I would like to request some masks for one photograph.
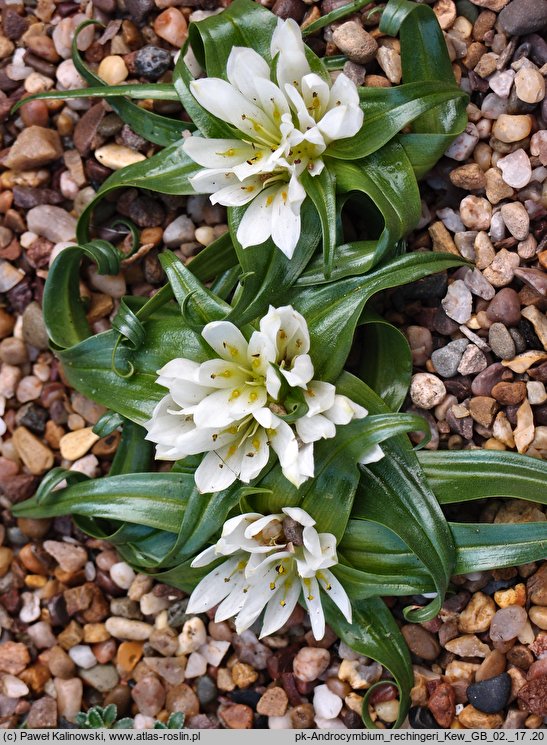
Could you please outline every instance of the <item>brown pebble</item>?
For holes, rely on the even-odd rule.
[[[513,383],[505,382],[498,382],[492,389],[492,397],[497,401],[503,405],[514,405],[519,403],[525,399],[527,390],[525,382],[521,381],[518,381]]]
[[[431,695],[427,705],[440,727],[449,728],[455,716],[455,708],[456,698],[454,688],[448,683],[442,683],[437,685]]]

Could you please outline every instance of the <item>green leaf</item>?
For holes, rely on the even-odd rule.
[[[12,113],[16,112],[22,105],[34,100],[64,100],[76,98],[97,98],[106,99],[123,96],[133,99],[148,99],[174,101],[178,101],[178,96],[173,85],[160,83],[148,84],[138,83],[134,84],[110,85],[103,84],[99,86],[86,88],[60,91],[52,90],[30,95],[20,100],[14,105]],[[189,127],[192,123],[184,123]]]
[[[420,452],[419,459],[427,479],[441,504],[458,503],[491,497],[509,497],[547,504],[547,494],[545,488],[547,481],[547,462],[512,452],[474,450],[472,451],[442,451]]]
[[[120,261],[122,257],[120,252],[106,241],[96,240],[89,243],[64,249],[55,259],[49,271],[43,299],[44,318],[49,338],[57,347],[64,348],[75,345],[90,336],[91,332],[86,316],[86,309],[79,293],[79,273],[81,260],[85,256],[96,262],[99,274],[116,274],[119,270]]]
[[[266,313],[269,305],[279,306],[282,302],[283,294],[295,282],[315,250],[321,237],[321,227],[317,220],[317,213],[310,199],[306,199],[301,208],[302,225],[300,238],[293,255],[292,259],[288,259],[273,243],[271,239],[260,245],[243,248],[236,237],[238,227],[244,214],[244,208],[230,208],[229,213],[230,232],[243,273],[239,291],[235,293],[235,306],[227,319],[239,325],[247,323]]]
[[[366,114],[362,128],[354,137],[337,140],[328,147],[327,154],[332,157],[354,161],[365,157],[378,150],[395,137],[408,125],[433,108],[439,111],[441,106],[458,100],[467,101],[468,95],[452,81],[451,83],[433,78],[389,88],[361,87],[360,92],[361,106]]]
[[[359,377],[382,398],[390,410],[398,411],[404,402],[409,388],[412,374],[412,356],[409,344],[404,334],[377,314],[367,310],[360,323],[365,325],[364,333],[362,339],[362,352],[359,370]],[[393,371],[386,376],[386,370]]]
[[[332,272],[337,234],[336,225],[336,210],[335,179],[327,167],[318,176],[311,176],[308,171],[304,171],[300,178],[303,187],[315,206],[321,223],[323,250],[323,269],[325,277],[329,278]]]
[[[327,167],[331,169],[336,178],[337,188],[340,192],[361,192],[370,198],[374,206],[380,213],[384,221],[384,226],[377,244],[374,257],[374,264],[379,263],[403,236],[409,233],[418,224],[421,214],[421,203],[418,187],[412,166],[401,144],[397,140],[393,140],[365,158],[353,162],[328,159]]]
[[[317,379],[334,381],[341,372],[353,341],[355,328],[367,301],[376,293],[382,290],[406,284],[428,275],[466,262],[453,255],[429,252],[409,254],[384,263],[369,274],[341,280],[318,286],[301,286],[297,284],[281,297],[283,302],[294,306],[307,319],[311,340],[311,354]]]
[[[370,2],[367,0],[353,0],[353,1],[343,5],[327,13],[315,21],[311,23],[302,30],[302,35],[305,37],[313,34],[329,25],[357,12]]]
[[[380,30],[387,35],[394,36],[400,32],[401,54],[403,81],[407,83],[439,80],[452,87],[454,83],[454,77],[443,34],[432,10],[429,6],[416,4],[407,0],[390,0],[382,14]],[[415,170],[417,177],[423,176],[436,162],[442,155],[455,137],[464,129],[467,123],[466,100],[461,98],[455,98],[442,105],[431,109],[413,121],[413,133],[401,136],[400,140]]]
[[[91,220],[93,212],[99,202],[110,192],[120,188],[135,187],[157,192],[164,194],[183,195],[195,193],[188,180],[201,168],[183,152],[181,141],[166,147],[158,153],[143,161],[135,163],[115,172],[102,184],[95,197],[82,213],[78,221],[77,234],[80,243],[85,243],[88,239]]]
[[[424,476],[415,454],[404,437],[393,438],[382,446],[386,456],[379,461],[361,467],[365,475],[361,478],[354,502],[352,515],[376,522],[387,527],[400,536],[427,568],[433,579],[438,597],[427,606],[417,611],[407,609],[405,613],[407,618],[417,622],[430,619],[437,614],[452,573],[455,557],[453,537],[442,512]],[[358,379],[344,373],[337,382],[337,390],[374,412],[385,408],[383,402]]]
[[[125,123],[131,126],[132,130],[150,142],[163,146],[167,146],[180,141],[183,132],[186,127],[185,123],[177,120],[168,118],[146,110],[134,104],[129,100],[120,96],[109,99],[109,104]],[[89,25],[102,25],[97,20],[88,20],[80,24],[73,37],[72,44],[72,59],[79,74],[92,86],[108,87],[103,80],[85,65],[80,55],[77,44],[79,33]]]
[[[401,727],[407,713],[410,699],[410,691],[414,684],[414,679],[409,651],[392,615],[380,597],[354,602],[352,624],[346,621],[328,596],[323,602],[327,622],[339,637],[351,648],[360,654],[375,660],[387,668],[394,677],[394,681],[399,690],[400,698],[399,714],[393,728]],[[372,686],[365,695],[363,703],[363,718],[368,727],[375,727],[368,715],[368,700],[374,688]]]

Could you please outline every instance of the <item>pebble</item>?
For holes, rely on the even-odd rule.
[[[86,645],[74,645],[68,652],[69,655],[73,662],[80,668],[85,669],[89,669],[93,667],[97,664],[97,660],[90,647]]]
[[[490,300],[495,296],[495,291],[491,284],[487,282],[487,281],[479,270],[476,268],[467,272],[464,278],[464,282],[472,293],[486,300]]]
[[[528,115],[513,115],[501,113],[496,120],[492,129],[492,135],[502,143],[511,143],[523,140],[530,134],[532,126],[532,118]]]
[[[146,160],[146,156],[126,146],[113,143],[110,143],[95,150],[94,154],[99,163],[112,170],[118,170],[130,165]]]
[[[480,641],[476,635],[472,634],[467,634],[449,641],[445,644],[445,648],[449,651],[461,657],[479,657],[484,658],[490,653],[490,649],[487,645]]]
[[[530,305],[523,310],[522,315],[533,325],[534,330],[544,349],[547,350],[547,318],[544,313],[540,312],[537,307]]]
[[[470,685],[467,689],[467,697],[470,703],[478,710],[482,712],[491,714],[501,711],[506,705],[509,699],[511,692],[511,677],[504,672],[499,675]]]
[[[470,229],[477,230],[489,230],[492,214],[492,206],[486,199],[476,196],[470,195],[465,197],[460,204],[460,216],[465,226]]]
[[[302,647],[293,659],[293,670],[295,677],[302,681],[309,682],[316,680],[327,668],[330,662],[330,654],[327,650],[317,647]]]
[[[111,566],[109,571],[111,579],[119,587],[128,590],[136,576],[132,568],[125,562],[118,562]]]
[[[470,601],[462,612],[458,620],[458,624],[459,630],[465,633],[478,633],[487,631],[490,626],[491,621],[496,611],[495,602],[488,596],[481,592],[477,592],[472,597]]]
[[[385,73],[390,82],[396,85],[401,82],[402,76],[401,56],[396,50],[382,45],[378,50],[377,55],[377,62]]]
[[[507,34],[518,36],[526,34],[530,34],[541,30],[547,23],[547,0],[514,0],[502,10],[498,18],[500,25]]]
[[[432,661],[436,659],[440,653],[441,649],[437,640],[433,634],[418,624],[407,624],[402,626],[401,631],[406,642],[411,652],[418,657],[428,661]]]
[[[504,405],[514,405],[520,403],[526,395],[526,384],[520,380],[514,383],[506,382],[500,382],[493,386],[492,391],[492,396],[500,403]]]
[[[506,70],[495,73],[489,80],[489,86],[494,93],[501,98],[506,99],[509,97],[515,76],[515,72],[512,70]]]
[[[222,640],[210,640],[207,644],[201,646],[199,650],[210,666],[218,667],[230,647],[230,642]]]
[[[284,717],[286,713],[288,704],[288,697],[285,691],[282,687],[276,686],[265,691],[258,702],[256,709],[258,714],[270,717]]]
[[[458,722],[467,729],[497,729],[502,726],[504,718],[501,714],[496,713],[492,714],[488,714],[480,711],[471,705],[468,705],[462,710],[458,716]]]
[[[204,657],[199,652],[195,651],[189,655],[185,671],[185,675],[186,679],[190,679],[199,677],[205,675],[207,671],[207,663]]]
[[[28,592],[24,592],[20,595],[23,602],[23,606],[19,614],[19,619],[24,623],[31,623],[39,618],[41,613],[40,606],[40,601],[37,594]]]
[[[37,234],[55,243],[70,241],[75,238],[76,230],[76,219],[65,210],[59,207],[51,205],[40,205],[29,210],[26,216],[28,229]]]
[[[17,453],[30,472],[35,475],[40,475],[52,467],[54,460],[52,451],[47,447],[33,434],[26,427],[19,427],[14,431],[12,440]]]
[[[127,619],[119,617],[110,617],[105,622],[105,626],[108,632],[114,637],[118,639],[124,639],[136,641],[142,641],[148,639],[153,627],[149,624],[139,621]]]
[[[536,625],[539,629],[547,630],[547,607],[541,606],[534,606],[529,609],[529,617],[531,622]]]
[[[412,377],[410,392],[411,398],[414,404],[424,409],[430,409],[440,404],[446,394],[446,389],[442,381],[437,377],[429,373],[418,373]]]
[[[339,26],[333,33],[333,40],[339,50],[349,58],[353,62],[364,65],[373,60],[378,52],[378,45],[375,39],[359,24],[354,21],[347,21]]]
[[[427,704],[429,709],[440,726],[449,728],[455,716],[456,711],[455,706],[456,694],[453,686],[448,683],[441,683],[435,687],[431,695]]]
[[[163,234],[163,242],[167,248],[176,248],[180,247],[181,243],[190,242],[194,240],[195,232],[195,227],[193,221],[186,215],[181,215],[167,226]]]
[[[249,706],[242,704],[232,704],[219,709],[218,714],[228,729],[248,729],[252,728],[253,722],[253,711]]]
[[[479,141],[479,133],[475,124],[469,121],[464,132],[457,136],[445,152],[445,155],[450,158],[457,161],[465,161],[471,156],[475,147]]]
[[[87,669],[80,669],[79,674],[83,681],[88,685],[100,692],[105,693],[113,689],[119,683],[119,676],[114,666],[110,664],[99,664]]]
[[[526,103],[532,104],[536,104],[542,101],[545,96],[545,81],[541,73],[533,67],[526,66],[521,68],[517,73],[515,77],[515,87],[518,98]]]
[[[83,684],[81,678],[73,678],[69,679],[55,678],[54,681],[58,711],[59,715],[63,717],[69,722],[73,722],[76,716],[81,709],[83,693]]]
[[[154,81],[161,77],[170,67],[172,59],[170,54],[167,50],[154,46],[149,45],[137,50],[135,57],[135,70],[138,75],[152,81]]]
[[[518,255],[502,248],[497,254],[492,263],[483,272],[485,278],[495,287],[502,287],[508,285],[512,280],[515,275],[515,271],[519,265],[520,261]]]
[[[122,57],[118,55],[108,55],[101,60],[97,72],[98,76],[106,83],[109,85],[117,85],[121,83],[127,78],[129,73],[126,65]]]
[[[527,621],[527,613],[522,607],[515,605],[498,610],[494,616],[490,628],[490,638],[494,641],[509,641],[517,637],[524,627]]]
[[[113,298],[120,298],[124,296],[127,290],[125,277],[122,272],[116,275],[99,274],[95,266],[90,266],[88,272],[91,285],[102,293]]]
[[[196,651],[206,643],[207,637],[206,627],[200,617],[195,616],[185,622],[181,633],[178,638],[179,645],[177,654],[188,654]]]
[[[155,19],[153,27],[156,34],[173,46],[178,49],[182,47],[188,35],[188,28],[186,20],[183,14],[176,7],[170,7],[165,10],[159,15]]]
[[[333,719],[337,717],[341,710],[343,705],[342,699],[331,691],[328,686],[323,684],[315,687],[314,691],[313,704],[316,715],[324,719]]]
[[[506,184],[513,188],[518,189],[524,188],[530,181],[532,177],[532,170],[529,158],[524,149],[520,148],[519,149],[498,160],[497,165],[502,172],[503,180]],[[525,211],[521,203],[517,202],[512,204],[502,206],[502,215],[505,207],[520,207]],[[527,234],[522,238],[518,238],[523,241]]]
[[[74,573],[83,568],[87,560],[87,552],[80,546],[62,541],[57,541],[49,540],[44,542],[43,546],[46,552],[55,558],[61,568],[70,573]]]
[[[34,125],[22,130],[13,144],[5,161],[7,167],[16,171],[29,171],[53,162],[62,156],[63,150],[59,135],[55,130]]]
[[[541,677],[535,678],[526,683],[518,692],[519,705],[528,711],[541,717],[547,716],[547,675],[542,675]]]
[[[488,339],[489,344],[494,354],[500,359],[506,360],[513,359],[516,353],[515,343],[507,327],[502,324],[497,322],[492,324],[489,330]]]
[[[449,378],[457,374],[457,369],[461,361],[463,354],[469,343],[467,339],[458,339],[435,351],[431,354],[431,359],[436,371],[444,378]]]
[[[167,693],[165,707],[169,713],[176,712],[182,712],[188,717],[196,716],[199,712],[199,702],[198,698],[190,686],[184,683],[177,686],[171,687]]]
[[[449,285],[445,296],[441,302],[443,308],[447,316],[459,323],[464,323],[468,321],[472,313],[473,302],[471,292],[463,280],[458,279]]]
[[[159,713],[164,706],[166,695],[165,689],[158,679],[154,676],[146,676],[138,681],[131,691],[131,695],[141,714],[154,717]]]

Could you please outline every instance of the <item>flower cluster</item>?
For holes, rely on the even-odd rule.
[[[270,79],[272,73],[266,61],[252,48],[234,47],[229,55],[226,72],[228,81],[212,77],[191,82],[190,90],[201,106],[218,118],[231,124],[240,134],[240,139],[211,139],[193,136],[186,139],[183,150],[204,169],[189,181],[198,193],[212,193],[211,202],[233,207],[249,204],[237,231],[237,239],[243,247],[260,244],[271,236],[276,246],[291,259],[301,232],[300,209],[306,195],[300,176],[306,170],[315,177],[324,169],[323,157],[332,141],[354,136],[362,126],[363,117],[356,85],[346,76],[340,73],[332,86],[321,76],[311,71],[298,23],[291,19],[280,21],[272,37],[270,52],[276,63],[275,82]]]
[[[367,410],[337,392],[334,385],[313,379],[314,369],[309,353],[310,339],[305,318],[290,306],[271,308],[248,342],[238,328],[230,322],[220,321],[206,324],[201,335],[218,356],[200,364],[186,358],[173,359],[159,371],[158,383],[170,392],[159,402],[146,426],[148,430],[147,439],[157,443],[156,457],[161,460],[177,460],[193,454],[207,453],[195,473],[196,486],[204,494],[228,488],[237,478],[247,484],[259,475],[268,462],[271,448],[278,457],[284,476],[297,487],[314,474],[313,442],[335,437],[336,427],[366,416]],[[292,395],[301,397],[300,414],[293,423],[287,422],[287,400]],[[377,447],[363,455],[362,463],[378,460],[384,453]]]
[[[332,534],[316,532],[314,519],[300,507],[285,507],[280,514],[267,515],[248,513],[230,519],[224,524],[221,537],[217,543],[199,554],[192,563],[192,567],[204,567],[221,556],[231,557],[210,573],[197,585],[190,598],[187,613],[202,613],[218,605],[214,621],[219,622],[235,616],[236,630],[240,633],[251,626],[265,608],[261,637],[274,633],[285,624],[295,607],[302,592],[309,613],[313,634],[317,640],[323,638],[325,631],[325,619],[321,601],[320,588],[328,594],[349,622],[352,615],[350,601],[344,589],[329,568],[337,564],[336,539]]]

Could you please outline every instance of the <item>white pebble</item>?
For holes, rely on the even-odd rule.
[[[25,683],[15,676],[10,674],[6,674],[2,676],[0,687],[1,693],[8,698],[14,699],[28,695],[29,689]]]
[[[143,615],[155,615],[169,607],[170,603],[168,597],[162,597],[154,595],[151,591],[140,598],[140,609]]]
[[[125,562],[119,562],[111,566],[110,571],[110,577],[116,585],[122,589],[128,590],[135,578],[135,573],[131,567]]]
[[[329,720],[336,718],[342,709],[343,703],[342,699],[331,691],[326,684],[317,686],[314,690],[313,704],[317,717]]]
[[[204,657],[198,652],[192,652],[189,657],[185,671],[185,678],[188,679],[199,677],[206,674],[207,668],[207,663]]]
[[[205,658],[208,664],[214,667],[218,667],[230,646],[230,641],[214,640],[211,639],[208,643],[200,647],[199,650],[200,654]]]
[[[97,660],[90,647],[86,645],[76,645],[67,652],[75,664],[79,667],[85,669],[89,669],[97,665]]]
[[[23,606],[19,614],[19,619],[24,623],[31,623],[40,617],[40,601],[36,594],[28,592],[23,592],[21,596],[23,602]]]
[[[196,651],[206,643],[206,630],[203,621],[198,617],[193,617],[185,622],[181,633],[178,638],[179,645],[177,655],[190,653]]]

